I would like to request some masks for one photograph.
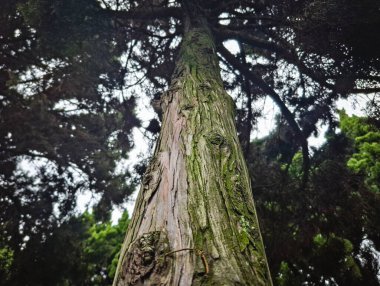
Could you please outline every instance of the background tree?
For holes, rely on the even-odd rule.
[[[366,178],[366,184],[373,191],[379,193],[380,177],[380,135],[378,126],[369,123],[368,118],[348,117],[344,111],[340,113],[341,121],[340,125],[343,131],[355,142],[355,146],[357,150],[348,161],[348,166],[357,173],[361,173],[368,178]]]
[[[22,250],[15,254],[10,247],[6,245],[6,241],[1,236],[1,251],[0,262],[2,266],[0,273],[3,285],[88,285],[105,286],[111,284],[116,268],[119,253],[129,221],[127,212],[124,213],[117,224],[112,225],[110,220],[103,223],[97,222],[93,214],[86,213],[72,217],[51,231],[51,235],[41,242],[33,238],[26,244]]]
[[[269,262],[273,273],[277,273],[276,282],[280,285],[300,285],[306,282],[312,285],[323,285],[328,282],[334,285],[378,285],[379,261],[374,249],[378,247],[379,238],[378,234],[379,196],[367,183],[367,173],[358,173],[350,167],[351,158],[356,151],[352,130],[362,129],[366,118],[349,117],[342,112],[341,126],[356,123],[348,133],[329,132],[326,144],[315,150],[311,160],[311,169],[310,182],[301,195],[298,188],[301,181],[302,157],[299,152],[289,162],[286,157],[291,146],[279,142],[281,131],[277,130],[265,139],[255,142],[251,146],[251,155],[248,160],[253,185],[256,186],[254,192],[261,220],[264,239],[266,243]],[[278,129],[290,128],[280,124]],[[367,128],[376,129],[372,124],[370,128],[366,122]]]
[[[99,15],[100,7],[92,1],[56,3],[42,1],[2,1],[0,16],[0,115],[0,206],[1,260],[4,265],[3,281],[9,281],[10,285],[59,285],[64,277],[71,280],[72,286],[80,284],[84,262],[80,262],[78,267],[70,263],[81,261],[78,253],[81,249],[86,226],[76,215],[77,195],[87,190],[99,198],[94,213],[97,221],[108,220],[112,205],[124,203],[134,187],[126,181],[130,177],[128,173],[117,173],[116,167],[119,160],[127,157],[127,153],[133,145],[131,138],[131,129],[140,124],[134,114],[135,102],[133,96],[122,95],[120,89],[123,84],[123,68],[117,59],[123,52],[113,42],[117,36],[110,23]],[[61,252],[65,251],[76,256],[76,260]]]
[[[88,276],[86,284],[95,285],[111,285],[116,269],[121,247],[129,222],[128,213],[125,211],[116,225],[112,225],[110,221],[98,225],[92,216],[92,224],[89,230],[90,235],[84,242],[84,258],[84,262],[86,263]]]

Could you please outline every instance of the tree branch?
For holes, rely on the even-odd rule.
[[[102,12],[104,15],[115,18],[121,20],[150,20],[155,19],[172,17],[176,18],[181,19],[183,15],[181,8],[177,7],[145,7],[143,8],[138,8],[131,10],[127,11],[123,10],[116,10],[104,9]]]
[[[263,80],[258,77],[250,70],[248,66],[240,63],[222,44],[218,46],[219,51],[224,58],[229,62],[232,67],[237,70],[246,77],[253,83],[257,85],[263,92],[269,95],[279,108],[282,114],[285,118],[289,125],[292,129],[302,149],[303,159],[303,173],[302,186],[305,187],[307,183],[309,174],[310,164],[308,145],[307,139],[306,138],[299,126],[295,120],[294,116],[273,88],[272,88]]]
[[[272,52],[279,52],[283,50],[282,48],[271,42],[266,41],[248,34],[249,33],[244,33],[244,34],[236,30],[227,29],[220,26],[218,27],[213,27],[212,29],[216,37],[222,39],[220,40],[234,39],[244,43],[249,44],[254,47],[268,50]]]
[[[355,88],[349,93],[356,94],[362,93],[365,94],[369,94],[376,93],[380,92],[380,87],[376,87],[378,88]]]
[[[265,49],[271,52],[275,52],[278,56],[285,60],[289,63],[296,65],[301,72],[309,77],[316,82],[323,86],[332,90],[335,89],[334,85],[326,82],[327,78],[323,75],[310,69],[300,60],[296,54],[296,52],[278,45],[274,42],[270,42],[253,36],[247,33],[242,33],[238,31],[227,29],[221,27],[219,28],[213,28],[215,35],[222,40],[230,39],[234,39],[242,42],[248,44],[254,48]],[[285,43],[281,43],[282,46]]]

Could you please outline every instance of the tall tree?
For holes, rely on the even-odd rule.
[[[121,254],[119,267],[114,285],[146,284],[185,285],[209,284],[228,285],[238,284],[247,285],[272,285],[256,214],[251,195],[249,179],[234,123],[234,108],[232,100],[224,90],[220,75],[214,42],[205,17],[197,4],[184,2],[184,36],[170,87],[162,99],[164,112],[161,132],[152,161],[145,174],[129,230]]]

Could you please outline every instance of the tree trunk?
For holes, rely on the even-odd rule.
[[[171,86],[165,95],[162,102],[164,113],[161,133],[152,160],[144,177],[131,222],[121,252],[114,282],[115,286],[134,285],[272,285],[252,196],[249,177],[237,136],[234,120],[234,104],[230,96],[224,91],[212,36],[205,21],[192,19],[187,25]]]

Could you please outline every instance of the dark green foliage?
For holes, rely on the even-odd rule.
[[[3,245],[0,251],[0,258],[2,285],[74,285],[91,285],[102,286],[110,285],[114,274],[119,253],[129,221],[127,212],[125,212],[117,225],[111,225],[111,222],[97,223],[92,215],[85,213],[78,217],[74,217],[51,231],[53,233],[42,242],[32,237],[23,243],[22,249],[11,251],[7,245]]]
[[[122,55],[121,41],[113,31],[112,20],[102,15],[100,6],[93,1],[4,1],[0,17],[2,50],[0,54],[0,110],[1,114],[0,129],[0,219],[1,227],[15,248],[20,247],[24,236],[38,236],[41,241],[61,222],[70,217],[76,205],[76,196],[81,191],[89,190],[100,195],[100,201],[96,209],[97,218],[105,218],[112,205],[123,203],[134,187],[127,184],[128,173],[115,174],[117,161],[127,157],[127,153],[133,144],[130,137],[131,129],[140,124],[134,114],[135,97],[118,97],[114,94],[123,84],[123,70],[118,58]]]
[[[131,130],[140,124],[134,113],[135,101],[133,96],[122,95],[121,90],[125,73],[118,58],[122,55],[122,40],[114,31],[111,19],[102,15],[100,5],[94,1],[32,1],[2,1],[0,15],[0,227],[1,281],[9,281],[10,285],[83,285],[88,272],[101,274],[99,269],[88,269],[90,262],[106,269],[114,257],[116,251],[109,251],[101,263],[82,260],[84,243],[90,224],[95,224],[94,218],[76,217],[77,194],[84,191],[90,191],[99,198],[94,214],[97,220],[106,221],[113,204],[122,204],[135,187],[126,181],[131,175],[127,173],[116,174],[115,170],[118,161],[125,158],[132,145]],[[124,228],[118,235],[123,236]]]
[[[373,249],[379,249],[380,220],[379,195],[366,186],[366,174],[357,174],[348,167],[347,163],[355,151],[352,139],[343,133],[339,134],[330,133],[327,142],[319,150],[315,150],[312,160],[312,170],[311,181],[306,189],[299,190],[302,167],[302,158],[297,152],[291,161],[285,162],[281,159],[282,149],[276,149],[277,144],[275,139],[281,131],[276,131],[264,141],[253,144],[249,163],[259,215],[268,257],[273,276],[277,276],[277,285],[300,285],[306,281],[312,285],[324,285],[325,281],[339,285],[379,285],[378,279],[379,263],[374,256]]]
[[[156,134],[159,133],[161,128],[160,129],[160,124],[157,119],[152,119],[149,123],[149,124],[146,129],[148,131],[152,133],[152,134]]]
[[[293,17],[300,19],[296,32],[298,44],[311,52],[316,52],[320,54],[329,55],[335,57],[347,57],[347,55],[357,60],[357,64],[361,63],[366,60],[378,57],[378,49],[376,48],[380,43],[380,37],[378,33],[374,32],[380,25],[379,11],[380,5],[379,1],[373,0],[315,0],[313,1],[301,1],[302,3]],[[375,67],[379,68],[378,63]],[[372,63],[377,64],[373,61]]]
[[[351,158],[347,162],[348,167],[356,173],[362,173],[366,178],[365,182],[370,190],[380,193],[380,129],[373,124],[367,119],[354,116],[352,117],[347,116],[343,110],[340,114],[340,128],[355,142],[355,151]]]
[[[129,222],[128,214],[125,210],[117,225],[112,225],[110,221],[101,224],[93,222],[88,232],[90,236],[84,241],[84,261],[86,264],[89,282],[86,283],[96,286],[107,285],[111,285],[115,273],[121,247]]]
[[[11,266],[12,268],[13,258],[13,251],[8,247],[1,244],[0,253],[0,277],[1,281],[9,281],[12,271]]]

